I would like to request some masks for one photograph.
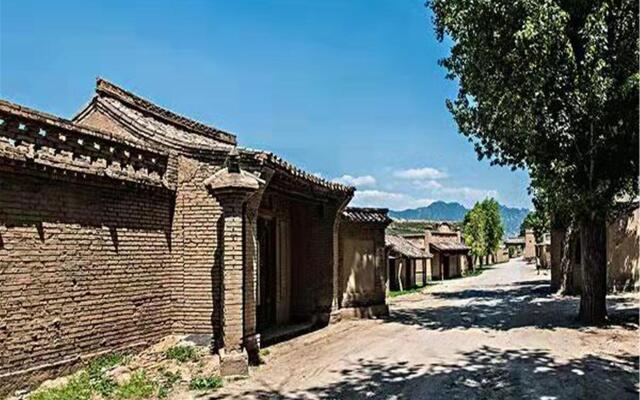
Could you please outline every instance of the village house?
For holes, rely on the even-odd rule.
[[[425,248],[429,250],[433,255],[431,263],[433,279],[445,279],[462,276],[473,264],[470,254],[470,248],[464,244],[460,231],[456,229],[449,223],[443,222],[434,226],[434,229],[427,229],[425,233]]]
[[[332,319],[351,318],[364,318],[379,317],[388,315],[388,307],[386,303],[386,281],[387,277],[386,264],[387,259],[385,237],[385,230],[391,221],[387,214],[388,209],[370,208],[359,208],[349,207],[342,212],[340,223],[339,273],[337,277],[338,283],[338,309],[332,312]]]
[[[416,282],[422,282],[423,286],[427,281],[431,281],[433,277],[432,272],[431,261],[431,257],[423,259],[421,258],[415,260],[415,278]],[[426,252],[425,241],[425,237],[424,233],[405,233],[401,235],[401,236],[415,246]]]
[[[511,237],[513,238],[508,238],[503,241],[504,245],[507,250],[508,254],[510,258],[522,256],[524,252],[525,242],[525,237]]]
[[[551,246],[550,238],[549,234],[544,234],[540,241],[535,244],[536,263],[536,267],[539,268],[546,269],[550,268],[551,260],[550,246]]]
[[[536,240],[533,229],[526,229],[524,237],[524,245],[523,256],[525,260],[529,261],[533,261],[536,256],[536,252],[535,248]]]
[[[387,285],[389,291],[400,291],[414,288],[417,286],[416,277],[416,266],[419,261],[423,265],[429,265],[429,262],[432,257],[431,253],[426,250],[420,248],[405,238],[399,235],[387,234],[385,239],[388,250],[388,281]],[[421,275],[422,283],[424,287],[429,279],[426,274]]]
[[[212,349],[220,354],[222,375],[246,374],[248,360],[257,358],[262,334],[296,323],[324,325],[343,308],[354,309],[351,314],[365,316],[384,314],[385,245],[384,229],[388,223],[385,210],[345,209],[356,189],[317,178],[270,153],[238,147],[236,136],[166,110],[101,78],[97,80],[95,97],[70,121],[0,100],[0,252],[1,278],[0,383],[3,388],[39,380],[105,352],[138,350],[169,334],[211,335]]]
[[[608,291],[640,291],[640,203],[636,200],[631,203],[630,207],[622,212],[607,226],[606,235],[607,284]],[[564,239],[564,231],[552,228],[550,238],[551,289],[555,291],[560,288],[561,277],[560,264],[562,243]],[[581,292],[581,252],[579,236],[579,232],[574,231],[573,238],[569,244],[569,261],[572,265],[572,284],[570,291],[577,294]]]

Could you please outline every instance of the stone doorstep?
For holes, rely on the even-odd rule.
[[[219,349],[220,363],[220,372],[222,377],[247,376],[249,372],[249,366],[247,350],[236,350],[228,352],[223,349]]]

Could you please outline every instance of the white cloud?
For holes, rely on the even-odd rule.
[[[344,175],[341,177],[333,179],[333,181],[339,183],[350,186],[363,187],[371,187],[376,185],[376,180],[372,175],[358,176]]]
[[[311,174],[317,177],[318,178],[324,179],[324,177],[322,173],[318,172],[312,172]]]
[[[441,183],[435,180],[429,180],[423,181],[415,180],[417,181],[413,181],[413,184],[420,188],[433,190],[442,188],[443,186]]]
[[[441,200],[457,201],[467,207],[471,207],[478,201],[483,200],[488,197],[499,198],[499,194],[496,190],[490,189],[481,189],[466,187],[443,187],[435,191],[443,199]]]
[[[448,176],[443,172],[435,168],[427,167],[423,168],[418,168],[402,170],[394,171],[393,175],[398,178],[402,179],[413,180],[429,180],[442,179]]]
[[[433,199],[425,198],[416,198],[403,193],[391,192],[376,190],[357,190],[351,203],[353,206],[370,207],[380,207],[389,208],[395,210],[403,210],[409,208],[426,207],[434,201]]]

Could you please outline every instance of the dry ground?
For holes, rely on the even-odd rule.
[[[575,321],[578,298],[560,298],[549,294],[547,273],[538,275],[534,267],[519,260],[514,261],[493,267],[479,276],[448,281],[429,289],[427,293],[413,294],[393,299],[388,320],[343,322],[301,337],[268,348],[265,364],[253,369],[250,379],[227,384],[211,398],[355,399],[359,398],[400,399],[512,399],[638,399],[638,295],[611,296],[609,302],[611,325],[603,328],[583,328]]]

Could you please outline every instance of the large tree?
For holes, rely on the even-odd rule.
[[[487,157],[494,164],[526,168],[540,181],[549,183],[547,190],[553,190],[573,212],[580,232],[582,259],[582,292],[579,316],[584,323],[602,323],[606,318],[606,223],[618,195],[636,197],[638,192],[638,35],[638,1],[557,0],[429,0],[438,39],[448,37],[452,43],[450,56],[441,61],[451,79],[458,80],[458,96],[447,104],[461,132],[473,143],[480,159]]]

